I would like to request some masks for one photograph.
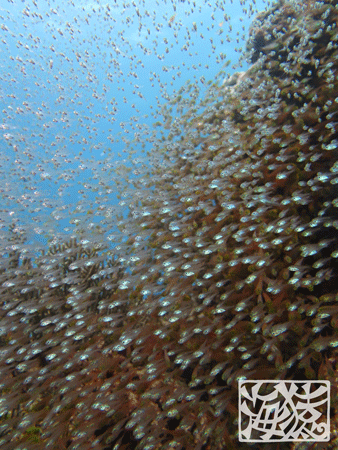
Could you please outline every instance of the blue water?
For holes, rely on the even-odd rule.
[[[152,123],[164,121],[159,112],[161,107],[188,81],[201,87],[200,97],[205,92],[208,82],[223,79],[216,74],[223,69],[228,74],[246,69],[249,65],[240,58],[244,50],[249,28],[254,16],[250,11],[263,10],[266,5],[262,0],[205,2],[163,1],[130,2],[114,1],[28,1],[11,0],[1,2],[0,9],[1,87],[0,94],[1,116],[0,143],[1,147],[0,172],[1,193],[0,220],[4,241],[9,224],[15,223],[19,231],[26,233],[30,242],[44,247],[52,236],[68,234],[81,229],[86,233],[91,230],[100,231],[113,246],[116,228],[115,211],[125,217],[128,212],[128,203],[124,204],[118,191],[128,185],[149,162],[147,154],[165,131],[161,126],[154,128]],[[130,168],[116,171],[118,165]]]

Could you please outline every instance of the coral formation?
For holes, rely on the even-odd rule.
[[[338,63],[337,30],[338,9],[334,1],[281,2],[255,20],[248,44],[249,59],[254,63],[247,72],[228,84],[211,86],[208,97],[202,100],[203,114],[193,112],[195,105],[186,113],[167,121],[170,125],[167,138],[157,145],[166,152],[154,152],[150,179],[142,180],[143,192],[131,201],[133,222],[124,222],[130,239],[111,258],[88,244],[73,240],[66,244],[52,247],[33,264],[20,253],[20,245],[12,243],[0,266],[2,315],[0,364],[2,399],[0,406],[0,444],[7,449],[39,448],[166,449],[203,450],[248,448],[238,441],[238,379],[323,379],[332,381],[332,400],[337,397],[338,295],[337,289],[338,195],[337,67]],[[332,401],[332,448],[337,444],[334,428],[337,411]],[[181,100],[174,99],[168,107],[180,107]],[[293,448],[293,443],[281,443],[279,449]],[[265,449],[276,448],[276,443],[263,445]]]

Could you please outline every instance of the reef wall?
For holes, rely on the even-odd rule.
[[[238,382],[240,378],[290,380],[319,379],[332,381],[332,440],[326,448],[335,448],[337,382],[338,312],[337,271],[338,263],[338,135],[337,126],[338,9],[334,1],[280,1],[270,10],[255,19],[247,46],[252,67],[222,84],[210,86],[209,97],[202,100],[203,114],[194,113],[194,103],[188,105],[188,112],[170,119],[166,110],[169,133],[153,155],[149,177],[142,180],[144,190],[135,194],[131,218],[120,226],[129,233],[129,241],[107,259],[98,244],[94,248],[75,240],[49,249],[34,265],[20,254],[20,246],[16,242],[1,269],[1,359],[0,443],[5,449],[37,448],[168,449],[203,450],[248,448],[238,441]],[[186,108],[186,99],[175,98],[171,106]],[[295,448],[294,443],[280,443],[279,449]],[[276,449],[276,443],[264,445],[264,449]]]

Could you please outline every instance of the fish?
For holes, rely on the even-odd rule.
[[[223,2],[61,2],[29,1],[21,8],[12,0],[1,6],[0,44],[2,49],[1,92],[0,275],[0,444],[5,448],[119,448],[245,448],[239,440],[238,393],[240,380],[329,380],[335,390],[337,362],[337,148],[337,8],[327,1],[278,1],[273,4],[257,1]],[[334,404],[331,409],[332,444],[338,416]],[[289,442],[284,447],[296,450],[304,443]]]

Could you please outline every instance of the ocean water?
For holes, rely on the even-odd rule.
[[[162,106],[188,81],[201,89],[202,96],[209,81],[214,81],[220,71],[224,69],[224,77],[248,66],[243,54],[250,24],[256,11],[264,9],[265,2],[237,1],[201,2],[161,1],[132,2],[114,1],[109,2],[93,1],[5,1],[0,5],[1,27],[1,89],[0,93],[1,113],[1,225],[3,232],[14,224],[36,248],[41,244],[44,248],[50,239],[81,230],[86,232],[103,224],[101,230],[106,237],[113,229],[116,210],[125,217],[128,209],[118,197],[120,191],[148,160],[146,152],[151,151],[159,135],[158,128],[153,127],[154,122],[164,120],[160,113]],[[116,170],[119,165],[130,168],[128,175]]]

